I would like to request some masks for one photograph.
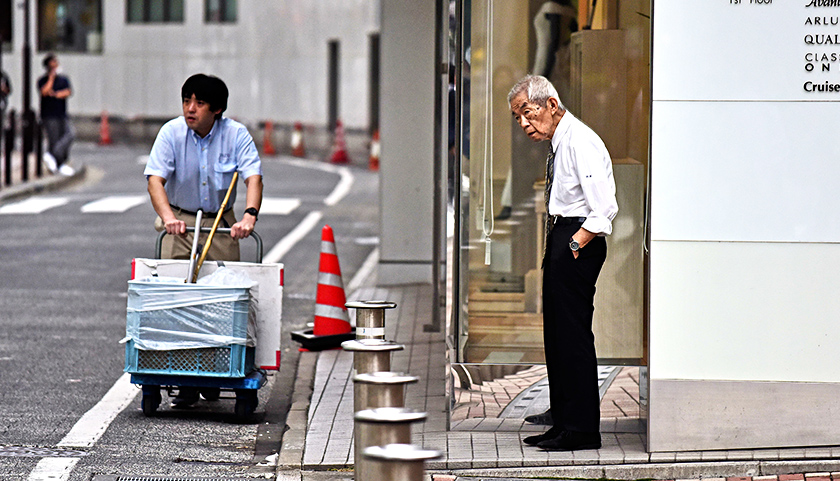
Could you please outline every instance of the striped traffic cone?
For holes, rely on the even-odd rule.
[[[302,350],[316,351],[326,349],[338,348],[343,341],[355,339],[355,332],[349,321],[349,316],[345,306],[346,300],[335,243],[333,232],[329,225],[325,225],[322,230],[322,236],[314,322],[314,328],[309,330],[291,332],[292,339],[302,345]]]
[[[332,228],[326,224],[322,230],[322,237],[314,322],[314,335],[321,335],[343,334],[351,332],[351,326],[349,322],[349,316],[345,306],[346,300]]]

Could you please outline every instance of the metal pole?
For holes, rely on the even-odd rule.
[[[370,472],[370,464],[361,454],[365,448],[375,446],[382,446],[390,444],[409,444],[411,440],[411,423],[424,421],[427,413],[417,412],[409,409],[388,407],[360,411],[354,415],[354,424],[356,435],[354,455],[354,480],[359,481],[369,481],[375,479],[389,479],[372,477]]]
[[[24,12],[24,38],[22,54],[23,69],[22,90],[23,97],[22,114],[22,133],[23,137],[22,154],[22,181],[27,181],[29,177],[29,170],[28,166],[30,153],[33,151],[33,143],[34,123],[35,115],[31,108],[31,49],[30,36],[31,38],[30,0],[24,0],[23,4]]]
[[[440,272],[442,257],[441,245],[443,241],[441,225],[442,213],[442,176],[443,156],[448,156],[447,149],[442,148],[443,136],[443,125],[448,125],[448,118],[444,121],[443,96],[443,86],[445,81],[448,85],[448,78],[446,74],[448,66],[444,67],[443,62],[448,59],[443,50],[443,1],[437,1],[435,8],[435,75],[434,104],[434,119],[433,132],[434,136],[433,159],[433,179],[432,258],[432,322],[423,326],[424,332],[439,332],[441,327],[440,284],[441,279]]]
[[[401,373],[387,372],[374,372],[372,373],[359,374],[354,377],[354,412],[370,409],[386,407],[405,407],[405,389],[407,385],[418,382],[419,378]]]
[[[404,349],[404,345],[398,344],[392,341],[388,341],[380,339],[361,339],[342,342],[342,348],[347,351],[353,352],[354,356],[354,366],[355,374],[360,374],[383,371],[390,371],[390,358],[391,352]]]
[[[392,309],[396,307],[396,303],[385,301],[377,301],[367,300],[365,301],[354,301],[344,304],[348,308],[352,308],[356,309],[356,339],[384,339],[385,335],[385,309]]]
[[[432,450],[425,450],[414,445],[406,444],[391,444],[384,446],[376,446],[365,448],[362,454],[368,462],[373,479],[396,481],[421,481],[425,473],[425,461],[440,458],[441,452]]]

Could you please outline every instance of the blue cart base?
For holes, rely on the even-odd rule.
[[[222,390],[236,392],[235,415],[242,417],[246,417],[254,413],[258,403],[257,392],[267,381],[266,373],[259,370],[254,370],[243,378],[227,378],[142,374],[131,374],[131,380],[133,384],[141,385],[143,393],[142,403],[142,410],[147,417],[154,414],[162,401],[161,389],[172,389],[182,387],[194,387],[216,393]]]

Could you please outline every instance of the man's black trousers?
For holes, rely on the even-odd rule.
[[[579,251],[579,257],[575,259],[569,245],[570,237],[579,230],[581,222],[569,224],[555,224],[549,235],[543,274],[543,322],[545,353],[550,393],[551,412],[555,427],[565,430],[581,432],[598,432],[600,425],[599,397],[597,375],[597,362],[592,325],[594,306],[595,284],[606,257],[607,248],[605,237],[596,237]]]

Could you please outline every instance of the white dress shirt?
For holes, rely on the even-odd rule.
[[[582,227],[590,232],[603,236],[612,234],[612,222],[618,211],[611,158],[603,142],[594,131],[566,110],[555,130],[550,144],[555,153],[554,164],[554,177],[550,195],[548,208],[550,214],[565,217],[586,217]]]

